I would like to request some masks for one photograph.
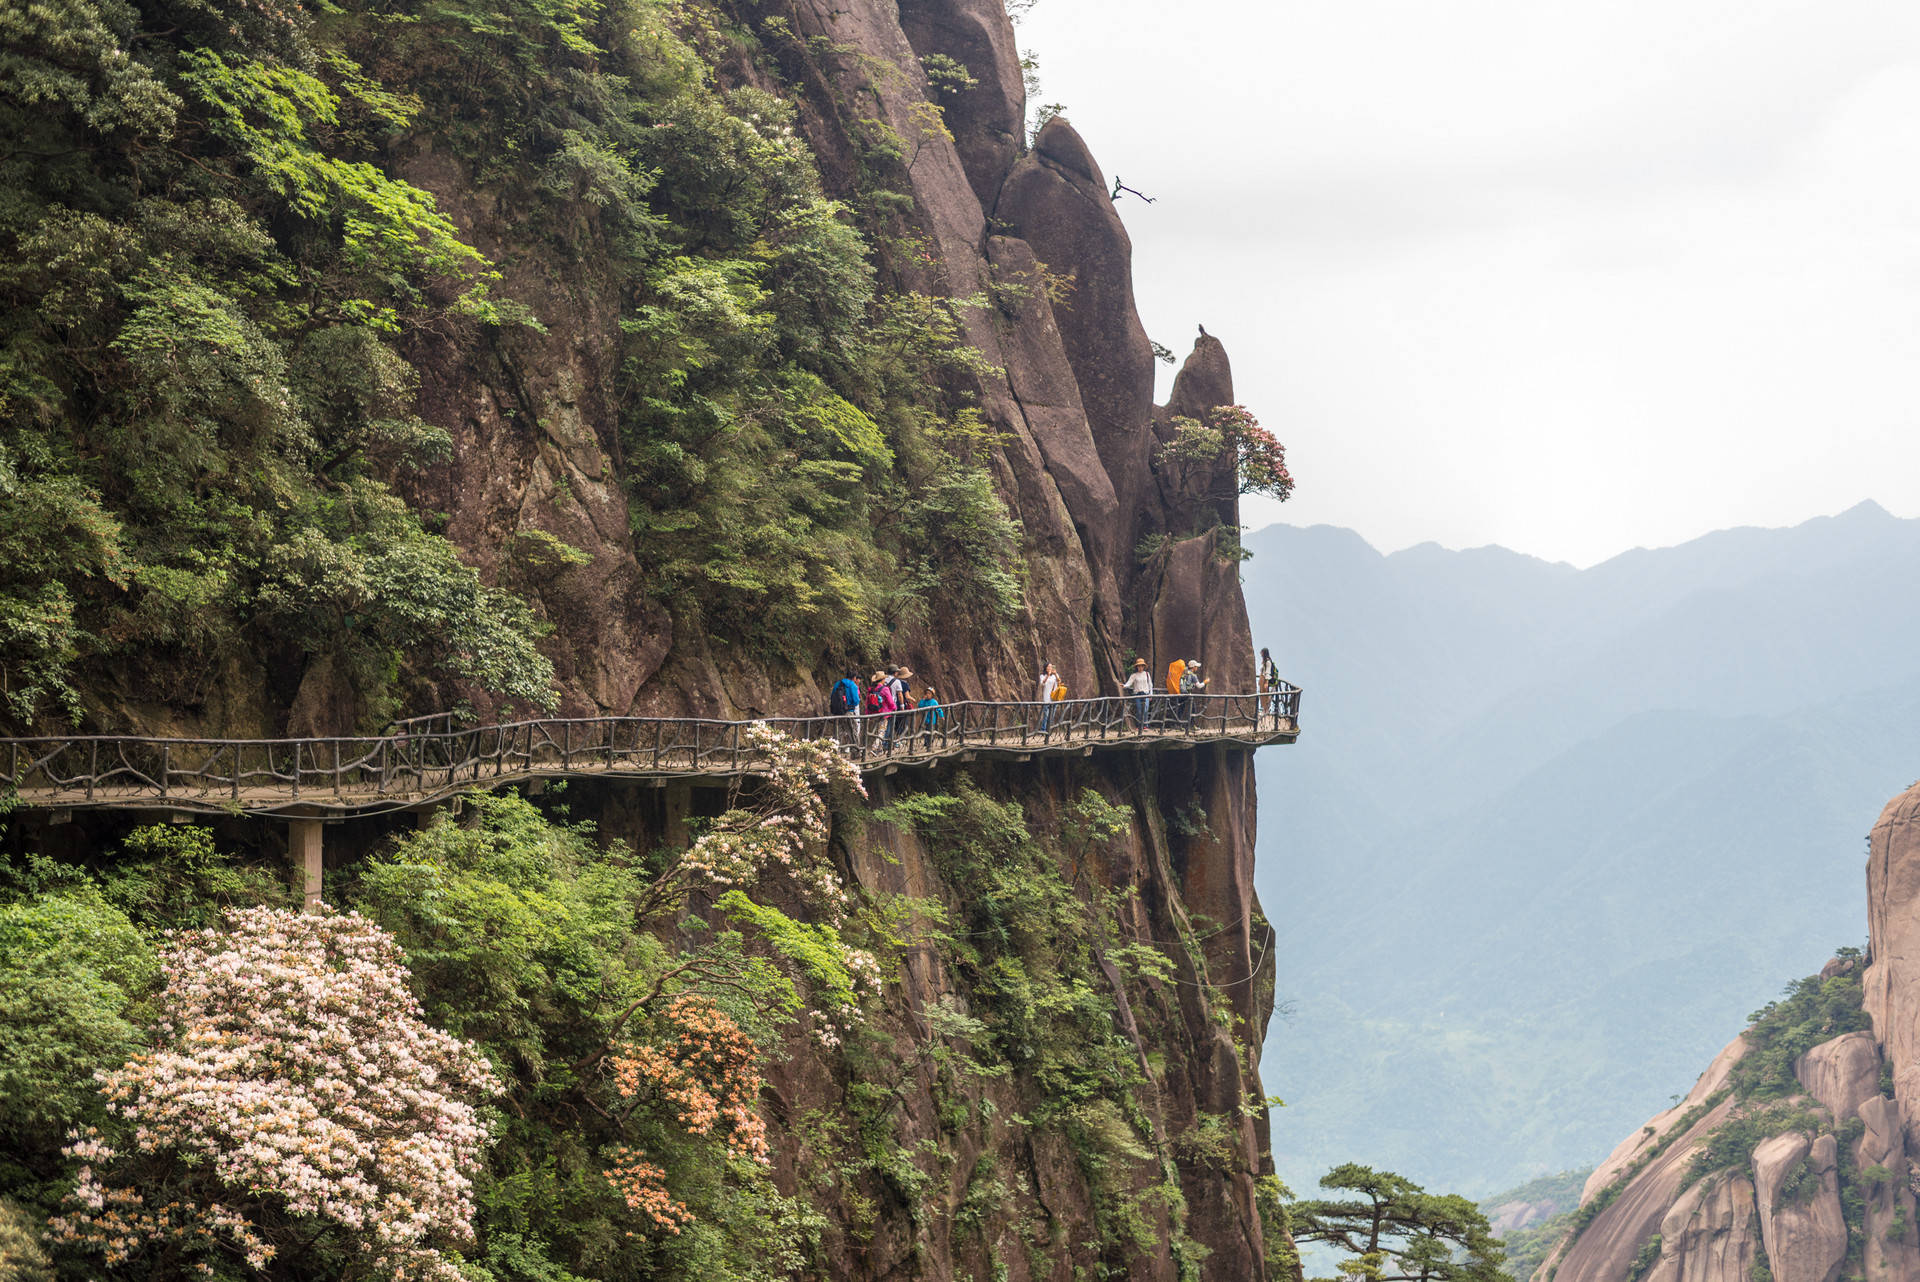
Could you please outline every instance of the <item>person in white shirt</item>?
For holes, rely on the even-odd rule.
[[[1128,696],[1131,707],[1129,714],[1136,728],[1144,730],[1148,723],[1153,682],[1147,661],[1142,658],[1136,658],[1131,675],[1119,685]]]
[[[1054,664],[1046,663],[1039,679],[1037,697],[1042,706],[1039,728],[1043,735],[1048,731],[1053,714],[1054,695],[1061,683]]]

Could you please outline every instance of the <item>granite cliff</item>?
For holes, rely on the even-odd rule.
[[[1865,957],[1844,953],[1760,1014],[1754,1025],[1724,1049],[1681,1102],[1620,1144],[1587,1180],[1574,1233],[1542,1263],[1535,1281],[1748,1282],[1765,1276],[1780,1282],[1834,1282],[1841,1278],[1910,1280],[1920,1276],[1920,1235],[1916,1234],[1915,1112],[1920,1066],[1914,1028],[1920,1009],[1920,975],[1914,972],[1914,922],[1920,919],[1920,784],[1889,803],[1871,832],[1867,871],[1870,947]]]

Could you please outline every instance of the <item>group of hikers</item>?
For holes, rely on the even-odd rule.
[[[946,715],[933,685],[924,683],[916,697],[909,686],[915,675],[910,666],[890,665],[875,672],[864,683],[858,678],[857,669],[848,668],[832,688],[829,698],[829,715],[852,717],[855,742],[863,741],[865,734],[872,734],[876,745],[890,749],[897,736],[910,737],[917,731],[929,742]],[[862,718],[872,719],[864,722],[870,729],[863,730]]]
[[[948,715],[933,685],[922,683],[917,696],[910,685],[916,675],[910,667],[890,664],[861,681],[857,669],[848,668],[832,687],[827,705],[830,716],[850,718],[849,731],[854,741],[889,750],[898,742],[909,742],[917,733],[928,746]],[[1124,699],[1126,722],[1140,731],[1157,724],[1191,730],[1199,697],[1205,694],[1209,679],[1203,675],[1200,659],[1175,658],[1168,666],[1166,683],[1158,701],[1147,659],[1135,658],[1130,676],[1116,683]],[[1044,663],[1036,687],[1037,732],[1050,735],[1060,706],[1070,697],[1054,663]],[[1257,716],[1280,716],[1282,692],[1288,689],[1267,649],[1262,647],[1256,672]]]

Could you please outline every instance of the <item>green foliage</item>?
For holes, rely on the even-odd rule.
[[[1729,1079],[1736,1095],[1743,1099],[1777,1099],[1800,1092],[1792,1068],[1793,1061],[1812,1047],[1848,1032],[1870,1027],[1870,1020],[1862,1008],[1861,966],[1855,965],[1850,972],[1825,979],[1812,975],[1789,983],[1784,996],[1754,1013],[1744,1035],[1749,1050],[1734,1066]],[[1846,948],[1836,954],[1859,959],[1860,949]]]
[[[1404,1177],[1348,1162],[1334,1168],[1320,1180],[1321,1187],[1348,1196],[1294,1201],[1288,1211],[1295,1243],[1320,1243],[1341,1254],[1337,1267],[1341,1278],[1386,1282],[1499,1282],[1505,1255],[1477,1207],[1463,1196],[1430,1194]]]
[[[120,853],[99,874],[102,897],[146,933],[175,929],[198,929],[216,926],[227,907],[285,904],[291,897],[281,870],[240,864],[231,856],[217,850],[211,830],[193,825],[155,824],[136,829],[123,840]]]
[[[0,1277],[13,1282],[54,1282],[55,1274],[40,1241],[45,1221],[10,1198],[0,1197]]]
[[[1637,1282],[1653,1269],[1659,1258],[1663,1243],[1662,1234],[1654,1233],[1641,1245],[1629,1267],[1627,1275],[1627,1282]]]
[[[1268,1278],[1273,1282],[1294,1282],[1302,1276],[1302,1264],[1293,1236],[1292,1222],[1289,1208],[1294,1199],[1291,1189],[1275,1175],[1256,1176],[1255,1197],[1263,1232],[1263,1245]]]
[[[119,1065],[145,1042],[130,1015],[133,1004],[155,981],[157,963],[149,946],[123,914],[90,891],[75,891],[0,905],[0,1137],[0,1151],[15,1155],[48,1151],[69,1129],[99,1115],[101,1104],[93,1084],[94,1071]],[[0,1173],[14,1159],[0,1159]]]
[[[81,714],[88,688],[110,684],[124,696],[194,704],[232,663],[290,662],[304,653],[346,679],[369,719],[410,680],[461,679],[534,704],[548,700],[551,675],[525,607],[489,589],[385,487],[395,473],[446,454],[448,434],[415,415],[416,377],[401,351],[421,329],[501,324],[514,310],[487,298],[491,270],[427,193],[395,177],[378,155],[380,141],[415,118],[418,100],[382,86],[342,44],[353,24],[290,10],[175,9],[149,1],[60,0],[0,15],[8,51],[0,81],[0,129],[17,142],[0,159],[0,672],[0,716],[16,725]]]
[[[858,1007],[853,977],[844,962],[839,932],[828,925],[795,921],[776,908],[755,903],[742,892],[732,889],[715,901],[715,908],[728,916],[751,924],[777,954],[794,964],[810,980],[816,999],[840,1009]],[[790,1011],[799,1008],[790,986],[777,999],[778,1008]]]
[[[1184,1204],[1153,1175],[1166,1158],[1134,1095],[1145,1083],[1137,1048],[1115,1029],[1116,1007],[1111,993],[1088,982],[1099,974],[1098,949],[1139,962],[1138,956],[1113,940],[1099,902],[1084,902],[1060,874],[1062,856],[1125,831],[1128,813],[1096,794],[1081,794],[1062,817],[1072,834],[1052,853],[1037,840],[1019,806],[994,801],[965,779],[950,794],[910,794],[874,812],[873,819],[917,832],[955,896],[952,963],[965,978],[973,1010],[966,1025],[948,1015],[943,1027],[963,1030],[974,1072],[1005,1073],[1038,1102],[1025,1121],[1064,1137],[1093,1193],[1098,1246],[1105,1266],[1123,1275],[1136,1254],[1160,1248],[1150,1220],[1149,1204],[1163,1201],[1173,1221],[1174,1241],[1181,1239]],[[1197,1153],[1219,1154],[1225,1118],[1188,1136]]]
[[[1787,1102],[1740,1113],[1709,1133],[1689,1160],[1682,1182],[1683,1188],[1710,1174],[1730,1168],[1745,1171],[1754,1149],[1766,1139],[1794,1130],[1815,1134],[1826,1128],[1826,1121],[1821,1115],[1801,1105]]]
[[[956,611],[1006,621],[1019,612],[1023,599],[1020,525],[1010,517],[985,471],[957,464],[945,471],[906,512],[906,527],[918,557],[902,585],[910,601],[927,615],[942,616]]]
[[[556,824],[518,795],[467,796],[464,822],[444,821],[406,838],[364,865],[350,887],[350,901],[401,940],[430,1021],[477,1041],[509,1080],[487,1173],[475,1191],[481,1211],[481,1260],[496,1279],[532,1282],[592,1276],[772,1279],[807,1258],[818,1216],[802,1202],[782,1198],[756,1163],[734,1159],[654,1109],[636,1109],[613,1092],[604,1057],[617,1042],[648,1040],[663,1000],[680,991],[705,992],[761,1046],[773,1039],[793,996],[792,984],[772,964],[744,955],[738,935],[720,935],[687,952],[672,952],[638,915],[651,880],[622,843],[600,843],[586,826]],[[644,1233],[602,1173],[613,1145],[634,1145],[671,1173],[671,1193],[697,1217],[679,1234],[659,1240]]]

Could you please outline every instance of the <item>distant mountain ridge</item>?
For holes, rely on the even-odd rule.
[[[1307,691],[1301,744],[1263,757],[1259,878],[1266,902],[1296,904],[1279,944],[1279,991],[1296,1015],[1273,1026],[1264,1071],[1291,1106],[1275,1117],[1275,1154],[1284,1175],[1305,1184],[1338,1159],[1390,1166],[1430,1186],[1480,1192],[1599,1158],[1626,1127],[1685,1084],[1745,1013],[1858,933],[1860,816],[1920,773],[1920,525],[1869,503],[1792,528],[1722,530],[1675,548],[1629,552],[1585,571],[1493,547],[1454,553],[1430,544],[1383,556],[1350,530],[1275,526],[1247,536],[1246,590],[1256,638]]]

